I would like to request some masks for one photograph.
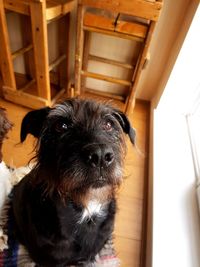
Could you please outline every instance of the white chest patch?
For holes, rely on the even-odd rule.
[[[92,201],[89,201],[87,206],[88,207],[84,208],[83,212],[79,221],[79,223],[83,223],[83,222],[88,220],[93,216],[95,215],[101,217],[105,216],[105,208],[106,204],[99,203],[99,202],[95,200],[90,200]]]

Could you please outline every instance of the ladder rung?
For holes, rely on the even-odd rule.
[[[88,59],[94,61],[96,61],[104,63],[113,65],[124,68],[128,69],[132,69],[130,70],[135,69],[133,68],[135,67],[130,64],[125,63],[114,60],[109,59],[105,58],[92,55],[89,55]]]
[[[33,45],[31,44],[18,50],[12,53],[12,59],[15,59],[16,57],[29,51],[32,49],[33,49]]]
[[[117,95],[112,93],[100,91],[98,90],[87,88],[85,88],[85,92],[86,92],[98,95],[100,96],[112,98],[120,101],[124,101],[125,99],[126,98],[121,95]]]
[[[49,67],[49,71],[50,71],[60,64],[66,57],[66,55],[64,54],[50,64]]]
[[[104,75],[90,72],[85,71],[81,71],[81,75],[86,77],[102,80],[109,82],[118,84],[126,86],[130,86],[133,84],[129,81],[120,79]]]

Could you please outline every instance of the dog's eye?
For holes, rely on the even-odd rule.
[[[103,125],[103,129],[107,131],[111,131],[112,129],[112,122],[108,121],[106,121]]]
[[[58,122],[55,126],[55,128],[57,132],[61,132],[61,133],[66,131],[68,129],[68,125],[66,123],[62,122]]]
[[[63,123],[62,125],[62,129],[65,130],[69,129],[68,128],[67,124]]]

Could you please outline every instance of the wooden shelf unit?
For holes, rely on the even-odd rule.
[[[0,58],[0,63],[3,80],[3,96],[8,100],[32,108],[38,108],[49,105],[52,105],[62,93],[66,91],[68,87],[68,66],[70,19],[70,13],[74,7],[76,1],[72,0],[0,0],[0,39],[1,43]],[[21,14],[20,19],[22,30],[24,46],[16,51],[12,52],[11,51],[6,19],[6,11],[15,12]],[[59,49],[59,57],[49,64],[48,49],[47,25],[56,20],[58,20],[60,40],[58,45]],[[29,71],[25,74],[29,77],[26,84],[19,88],[18,88],[13,65],[13,59],[23,55],[24,56],[25,68]],[[55,84],[54,73],[51,71],[57,68],[59,78],[56,78],[56,82],[60,89],[54,97],[52,97],[51,87],[51,80]],[[37,92],[33,92],[32,87],[37,88]]]

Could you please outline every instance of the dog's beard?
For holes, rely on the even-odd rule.
[[[57,186],[57,192],[64,198],[68,196],[76,202],[82,202],[82,198],[87,194],[89,190],[94,189],[101,189],[107,187],[112,188],[113,194],[120,185],[122,181],[122,168],[120,164],[117,164],[109,170],[104,170],[100,168],[88,168],[81,166],[77,167],[77,165],[78,164],[71,164],[76,166],[68,169],[64,171],[64,172],[60,174],[61,179],[59,184]]]
[[[123,157],[121,160],[120,156],[113,165],[108,168],[102,169],[97,167],[93,168],[86,165],[79,159],[75,156],[65,160],[61,155],[60,158],[57,158],[57,167],[51,168],[50,169],[50,165],[42,165],[38,161],[38,163],[33,170],[33,185],[35,186],[40,185],[44,196],[51,196],[55,194],[58,194],[64,202],[68,198],[79,204],[84,202],[83,200],[87,194],[89,190],[94,189],[102,189],[106,187],[110,188],[112,192],[110,195],[114,196],[116,191],[121,184],[123,175],[122,171],[123,161]]]

